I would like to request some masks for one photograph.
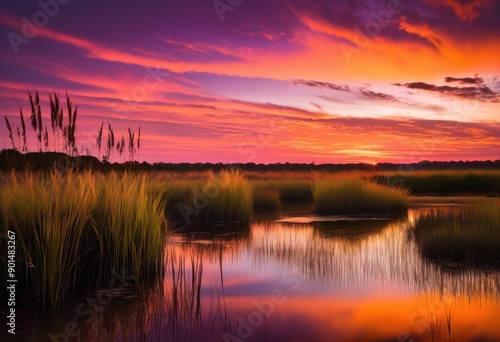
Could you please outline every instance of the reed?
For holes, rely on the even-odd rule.
[[[18,290],[37,311],[54,312],[64,306],[68,297],[77,291],[104,286],[113,276],[113,272],[134,276],[136,286],[144,286],[153,274],[162,270],[162,249],[166,228],[164,213],[166,195],[164,191],[153,186],[145,175],[111,173],[107,175],[94,174],[90,172],[61,174],[55,172],[48,175],[31,173],[22,175],[14,173],[0,183],[0,232],[14,231],[18,239],[17,260]]]
[[[216,222],[231,223],[239,223],[242,225],[246,225],[250,224],[252,213],[252,198],[253,190],[251,185],[244,175],[239,171],[222,171],[217,174],[211,174],[208,179],[203,188],[203,193],[207,194],[209,198],[206,214],[207,221],[212,220]]]
[[[500,195],[500,172],[497,170],[450,170],[442,171],[436,170],[434,171],[418,171],[411,173],[390,173],[384,176],[380,175],[372,175],[372,179],[376,181],[380,184],[390,184],[388,185],[401,184],[411,190],[412,194],[441,195]]]
[[[53,312],[63,305],[68,295],[74,291],[82,271],[79,259],[85,251],[81,250],[81,237],[87,225],[96,202],[95,180],[90,173],[78,175],[70,174],[64,177],[54,173],[49,176],[36,175],[31,173],[23,176],[11,175],[7,186],[3,185],[0,207],[3,219],[3,230],[13,230],[18,238],[19,244],[17,252],[19,276],[19,286],[24,289],[35,308]]]
[[[250,223],[253,209],[252,204],[253,187],[241,171],[222,171],[218,173],[209,172],[208,174],[202,173],[193,175],[187,174],[181,178],[177,177],[164,180],[166,185],[169,199],[166,209],[166,216],[175,221],[184,221],[185,224],[199,223],[204,224],[238,224],[246,226]]]
[[[475,206],[462,210],[443,212],[433,212],[420,217],[415,224],[415,237],[423,255],[435,260],[454,262],[475,266],[500,267],[500,207],[498,203],[490,203],[480,206]]]
[[[159,183],[164,185],[166,187],[166,191],[168,195],[168,199],[165,210],[166,217],[172,221],[187,221],[188,224],[192,220],[197,220],[199,215],[199,210],[193,207],[194,203],[192,203],[197,192],[201,194],[200,189],[202,189],[205,182],[205,179],[195,179],[182,178],[179,176],[174,179],[170,178],[166,180],[159,179]]]
[[[281,206],[280,194],[278,190],[270,188],[261,188],[255,190],[253,196],[253,207],[254,211],[265,212],[276,212],[280,210]]]
[[[285,180],[275,181],[275,186],[278,190],[280,194],[280,200],[284,203],[297,203],[304,204],[311,203],[313,199],[313,181],[305,179],[287,179]]]
[[[161,250],[166,224],[164,216],[165,198],[163,193],[152,191],[151,187],[148,187],[146,175],[135,175],[128,173],[121,175],[112,172],[109,176],[101,177],[98,185],[99,189],[98,203],[94,212],[95,226],[95,231],[97,235],[104,263],[103,268],[108,271],[115,270],[124,271],[133,276],[140,285],[154,273],[160,271]],[[105,278],[101,280],[106,282],[110,279]],[[104,274],[111,276],[110,271]]]
[[[368,215],[377,214],[399,214],[403,213],[407,210],[408,204],[407,200],[408,190],[401,188],[391,188],[379,185],[356,177],[352,177],[348,175],[341,175],[335,179],[319,179],[315,181],[313,193],[314,199],[315,209],[318,214],[364,214]]]

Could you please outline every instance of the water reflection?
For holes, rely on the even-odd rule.
[[[407,217],[374,220],[295,223],[265,221],[255,222],[249,230],[227,227],[178,231],[170,236],[165,255],[166,273],[157,286],[134,299],[116,299],[88,322],[78,321],[82,331],[73,340],[122,341],[242,341],[283,340],[348,341],[397,340],[401,341],[438,340],[456,341],[476,339],[500,339],[497,319],[500,309],[500,275],[498,271],[489,271],[438,264],[422,258],[412,236],[413,223],[421,215],[433,210],[460,210],[456,207],[439,207],[410,209]],[[64,328],[64,316],[54,327],[39,323],[26,326],[26,331],[41,337]]]

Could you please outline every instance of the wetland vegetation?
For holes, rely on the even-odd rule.
[[[230,304],[249,312],[238,300],[225,294],[247,295],[248,288],[260,290],[301,283],[311,298],[322,292],[315,287],[327,286],[331,289],[359,286],[371,293],[387,283],[416,297],[422,292],[452,295],[461,299],[472,296],[496,304],[499,298],[500,238],[500,170],[490,169],[397,171],[375,166],[333,170],[315,165],[273,165],[255,171],[255,165],[220,165],[180,171],[133,161],[140,146],[140,128],[137,136],[129,129],[128,145],[123,137],[115,144],[113,126],[107,124],[107,141],[103,136],[106,126],[103,122],[97,130],[98,157],[80,156],[75,144],[77,110],[66,95],[68,125],[64,124],[62,107],[56,94],[50,97],[53,138],[51,146],[47,129],[43,130],[38,94],[30,97],[33,127],[36,133],[39,153],[28,152],[23,114],[21,110],[22,128],[16,139],[9,121],[9,137],[14,149],[0,151],[0,235],[13,230],[17,238],[16,260],[18,305],[20,309],[52,317],[86,294],[104,292],[117,273],[128,276],[127,289],[143,299],[130,311],[137,321],[151,318],[151,312],[162,315],[154,320],[155,329],[151,329],[143,321],[135,334],[148,329],[149,334],[160,336],[165,324],[172,330],[174,340],[203,335],[203,331],[191,334],[200,324],[216,326],[216,334],[236,333],[241,322],[234,324],[235,315],[229,311]],[[284,268],[293,273],[294,281],[277,280],[268,274],[280,274]],[[119,164],[115,161],[123,156],[125,146],[129,151],[129,161]],[[126,327],[115,326],[118,335],[131,327],[124,318]],[[0,255],[6,255],[6,245],[3,239],[0,243]],[[7,263],[1,259],[0,271],[7,274]],[[212,277],[209,283],[202,279],[207,272]],[[90,337],[99,333],[87,326]],[[264,219],[258,217],[263,213],[272,215]],[[434,319],[432,334],[437,336]],[[299,304],[307,311],[311,306]],[[380,339],[394,337],[381,334]]]
[[[500,267],[500,202],[480,205],[475,205],[461,210],[435,211],[422,216],[415,222],[415,238],[421,249],[423,255],[431,259],[453,262],[473,266]]]

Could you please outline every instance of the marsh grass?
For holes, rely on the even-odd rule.
[[[13,173],[9,178],[0,184],[0,220],[2,233],[12,230],[17,234],[17,260],[18,296],[27,298],[28,304],[38,311],[54,312],[64,306],[69,296],[80,290],[91,289],[101,286],[117,272],[125,272],[134,276],[136,285],[143,285],[152,273],[158,271],[166,225],[164,218],[164,194],[149,192],[146,176],[126,174],[120,175],[115,173],[105,176],[85,172],[80,174],[69,173],[65,174],[53,173],[49,175],[32,173],[22,175]]]
[[[230,171],[224,170],[217,173],[204,173],[198,177],[188,177],[173,179],[166,179],[166,185],[169,199],[166,208],[166,216],[175,221],[183,221],[187,224],[238,224],[248,226],[252,217],[253,208],[252,203],[253,187],[241,171]]]
[[[500,195],[500,172],[496,170],[444,170],[442,171],[436,170],[434,171],[418,171],[410,173],[389,173],[385,176],[375,174],[370,177],[380,184],[402,185],[411,190],[412,194],[441,195]]]
[[[461,210],[444,212],[433,212],[420,217],[415,224],[415,237],[423,255],[434,260],[461,263],[471,266],[500,267],[500,205],[490,203],[482,206],[475,206]]]
[[[1,210],[4,230],[10,229],[14,231],[18,239],[17,258],[22,263],[18,264],[19,285],[25,289],[35,307],[52,312],[64,304],[67,297],[75,289],[84,267],[78,262],[85,251],[81,249],[81,239],[85,229],[89,227],[89,222],[97,197],[94,178],[88,173],[78,175],[70,174],[65,178],[55,173],[45,177],[29,173],[23,176],[11,175],[8,186],[2,186]]]
[[[192,208],[194,197],[198,191],[200,194],[206,180],[198,178],[180,178],[183,176],[179,176],[174,179],[170,178],[166,180],[159,180],[159,182],[165,184],[167,195],[168,193],[168,200],[166,204],[165,211],[167,217],[170,221],[179,222],[184,220],[186,215],[185,207],[187,206]]]
[[[277,212],[281,209],[281,205],[280,194],[278,190],[270,188],[261,188],[255,190],[253,196],[253,205],[254,211],[263,212]]]
[[[304,204],[311,203],[313,199],[313,181],[305,179],[288,179],[284,180],[275,181],[274,185],[280,193],[280,199],[284,204],[297,203]]]
[[[113,173],[100,179],[98,202],[94,212],[95,228],[106,270],[124,270],[130,274],[140,283],[148,278],[160,268],[160,253],[166,225],[164,215],[165,195],[158,191],[154,191],[148,186],[146,175],[135,175],[128,173],[120,175]],[[106,282],[110,279],[102,279]]]
[[[216,222],[231,223],[239,223],[242,225],[249,225],[252,217],[253,208],[252,207],[253,202],[252,198],[253,194],[253,190],[252,186],[245,176],[239,171],[222,171],[217,174],[211,174],[204,186],[203,191],[209,198],[206,214],[206,221],[213,220]]]
[[[315,181],[313,193],[314,199],[315,209],[318,214],[361,214],[366,215],[379,214],[399,214],[403,213],[407,210],[408,204],[407,198],[408,190],[401,188],[391,188],[384,186],[358,178],[346,175],[342,175],[335,179],[319,179]]]

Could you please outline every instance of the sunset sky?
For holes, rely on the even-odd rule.
[[[137,158],[151,162],[304,162],[308,163],[383,162],[405,163],[423,160],[471,160],[500,159],[500,2],[493,0],[308,0],[179,0],[117,1],[48,0],[32,1],[4,0],[0,6],[0,133],[0,148],[11,147],[3,115],[7,116],[13,128],[20,126],[19,106],[23,111],[28,125],[30,109],[26,92],[37,90],[43,101],[42,112],[50,133],[48,92],[69,93],[79,109],[76,137],[78,147],[97,155],[95,140],[101,121],[110,122],[118,136],[141,127],[141,149]],[[34,151],[38,149],[32,128],[28,126],[29,148]],[[49,134],[51,151],[54,142]]]

